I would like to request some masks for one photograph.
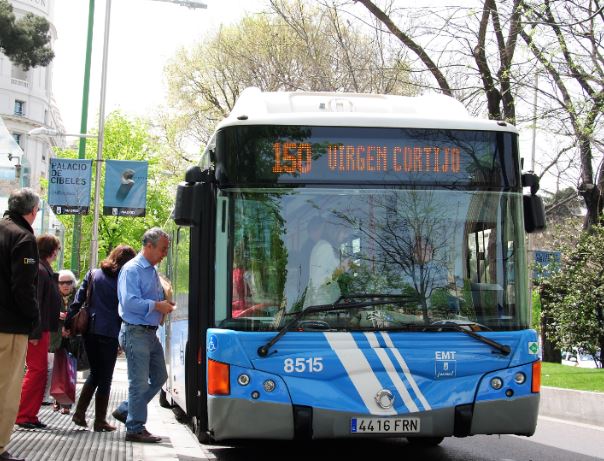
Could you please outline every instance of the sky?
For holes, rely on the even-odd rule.
[[[117,109],[134,116],[151,116],[157,107],[165,103],[167,89],[163,69],[168,60],[172,58],[180,47],[189,47],[200,40],[209,31],[216,30],[221,23],[226,24],[235,22],[247,12],[262,9],[263,0],[203,0],[208,5],[208,9],[193,9],[163,0],[112,0],[111,5],[109,36],[105,114]],[[53,65],[53,92],[67,133],[79,133],[80,129],[89,0],[55,0],[54,22],[58,36],[54,48],[56,56]],[[98,126],[106,0],[96,0],[89,100],[88,129]]]
[[[131,116],[153,116],[160,105],[166,105],[167,88],[163,68],[181,46],[189,48],[222,24],[236,23],[246,12],[254,12],[265,8],[266,0],[204,0],[208,9],[193,9],[163,0],[112,0],[111,6],[105,115],[119,109]],[[53,62],[53,92],[63,120],[65,133],[80,133],[84,67],[89,0],[55,0],[54,22],[58,37],[54,45],[56,57]],[[95,18],[88,117],[88,129],[97,127],[100,102],[100,88],[106,4],[106,0],[95,0]],[[526,162],[525,169],[529,169],[532,132],[524,129],[521,133],[521,144]],[[421,6],[450,4],[452,0],[420,0]],[[542,141],[538,140],[537,156],[539,159]],[[472,0],[456,0],[465,4]]]

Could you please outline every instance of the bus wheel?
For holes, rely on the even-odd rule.
[[[436,446],[440,444],[444,439],[444,437],[408,437],[407,440],[410,445],[423,447]]]
[[[161,388],[159,395],[159,403],[162,408],[173,408],[173,405],[168,401],[166,392],[162,389]]]

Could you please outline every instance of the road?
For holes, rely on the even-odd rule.
[[[477,436],[466,438],[447,438],[440,446],[432,448],[418,448],[409,446],[404,439],[397,440],[317,442],[300,444],[273,442],[252,442],[239,447],[203,446],[204,450],[210,458],[220,461],[252,461],[256,460],[269,461],[299,460],[316,461],[324,459],[352,461],[356,460],[379,461],[397,460],[448,461],[586,461],[604,459],[604,428],[577,424],[541,417],[536,434],[530,438],[514,436]]]

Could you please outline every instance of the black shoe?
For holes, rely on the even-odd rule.
[[[25,429],[37,429],[36,425],[34,423],[26,422],[24,423],[17,423],[17,427],[18,426]]]
[[[25,459],[21,458],[17,458],[11,455],[8,451],[4,451],[4,452],[0,454],[0,460],[3,461],[25,461]]]
[[[127,432],[125,439],[126,441],[146,443],[159,443],[162,439],[161,437],[152,435],[148,431],[144,430],[138,433],[131,433]]]
[[[126,424],[127,417],[127,413],[122,413],[117,410],[117,409],[112,412],[112,416],[117,420],[124,424]]]
[[[47,424],[41,423],[43,422],[37,421],[39,422],[32,423],[35,427],[36,428],[42,429],[47,427]]]

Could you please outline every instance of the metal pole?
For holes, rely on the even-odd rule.
[[[89,7],[87,39],[87,44],[85,60],[84,79],[82,101],[81,124],[80,133],[87,133],[88,103],[91,60],[93,35],[95,0],[89,0]],[[82,219],[81,215],[74,215],[74,222],[72,240],[71,264],[70,265],[71,269],[77,278],[79,278],[80,266],[80,261],[81,227]],[[79,142],[78,159],[85,159],[86,141],[86,137],[81,137]]]
[[[97,266],[98,254],[98,236],[99,216],[101,207],[100,200],[100,184],[104,138],[104,127],[105,111],[106,89],[107,66],[108,56],[109,35],[110,25],[111,0],[106,0],[105,24],[102,67],[101,87],[99,122],[98,144],[96,164],[95,185],[94,218],[92,231],[91,248],[90,268],[94,268]]]
[[[536,141],[537,107],[537,103],[538,93],[537,95],[538,87],[538,73],[535,73],[535,83],[533,103],[533,115],[532,136],[531,159],[531,169],[534,173],[535,169],[535,159]]]
[[[531,171],[534,172],[535,168],[536,137],[537,113],[538,83],[538,72],[535,75],[533,106],[533,116],[532,135],[531,158]],[[534,258],[534,249],[535,243],[534,238],[534,234],[530,233],[532,234],[528,234],[528,250],[530,261],[532,262]],[[532,275],[529,277],[531,293],[532,291]]]

